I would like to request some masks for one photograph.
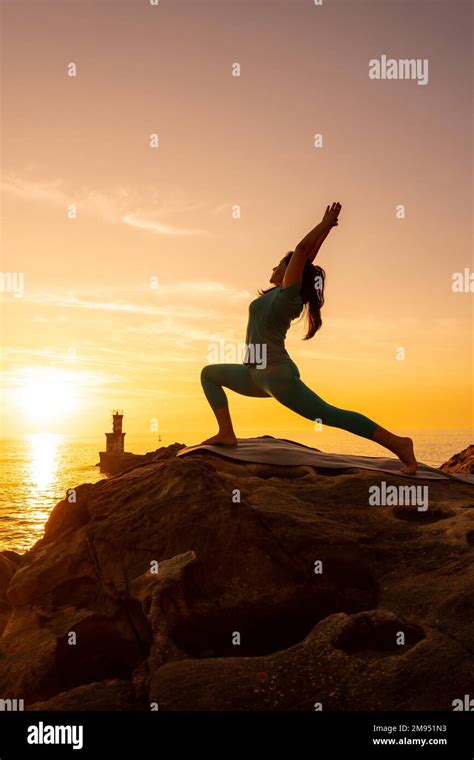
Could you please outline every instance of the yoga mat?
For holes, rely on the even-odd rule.
[[[408,478],[412,480],[457,480],[474,485],[474,475],[447,473],[425,464],[420,463],[416,474],[406,474],[400,472],[401,462],[397,458],[373,457],[343,454],[326,453],[314,448],[290,440],[275,438],[270,435],[254,438],[238,439],[238,445],[230,446],[199,444],[184,448],[177,452],[176,456],[185,456],[207,450],[226,458],[247,462],[286,466],[297,466],[306,465],[328,469],[340,469],[355,468],[379,471]]]

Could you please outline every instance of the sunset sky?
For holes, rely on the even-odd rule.
[[[2,272],[24,274],[24,293],[1,293],[3,398],[0,434],[7,437],[45,429],[81,435],[102,433],[114,406],[125,410],[129,433],[148,433],[155,418],[161,430],[214,432],[214,419],[200,386],[200,369],[208,362],[209,345],[221,341],[233,346],[244,342],[248,303],[268,281],[273,266],[319,221],[327,203],[338,199],[343,205],[339,227],[332,232],[317,258],[328,274],[322,329],[312,341],[302,342],[303,325],[294,324],[286,345],[305,382],[330,403],[362,412],[395,432],[400,428],[468,428],[473,425],[473,292],[453,293],[452,274],[472,268],[472,141],[471,2],[325,0],[319,7],[311,0],[191,0],[162,0],[154,7],[146,0],[1,1],[3,26],[2,81]],[[229,395],[236,427],[262,434],[311,426],[274,402]],[[428,59],[430,81],[368,79],[369,60],[382,57]],[[150,147],[150,134],[158,133],[159,147]],[[314,134],[322,134],[323,148],[314,147]],[[232,218],[232,205],[240,205],[241,219]],[[406,219],[396,218],[399,204],[404,204]],[[68,218],[69,205],[76,204],[77,218]],[[67,76],[70,63],[77,66],[77,76]],[[240,76],[232,76],[234,63],[240,63]]]

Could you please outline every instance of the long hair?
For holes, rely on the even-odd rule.
[[[301,283],[300,294],[304,307],[303,312],[300,318],[306,317],[306,326],[307,332],[302,340],[310,340],[322,326],[321,309],[324,304],[324,289],[326,276],[324,270],[320,267],[306,261],[304,266]],[[283,258],[287,267],[294,252],[290,250]],[[262,295],[274,289],[273,287],[259,292]]]

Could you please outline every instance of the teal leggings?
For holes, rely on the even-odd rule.
[[[256,397],[273,397],[283,405],[300,415],[310,420],[334,427],[343,429],[368,439],[373,439],[377,424],[365,416],[356,412],[340,409],[327,403],[316,394],[301,381],[298,368],[293,361],[291,359],[260,369],[240,364],[214,364],[205,366],[201,373],[201,381],[205,395],[214,410],[227,406],[228,402],[223,387],[245,396]]]

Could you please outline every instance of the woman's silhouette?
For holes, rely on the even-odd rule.
[[[273,397],[285,406],[308,419],[346,430],[381,444],[399,457],[403,464],[401,471],[407,473],[416,473],[417,465],[411,438],[396,436],[360,413],[340,409],[325,402],[301,381],[298,368],[287,353],[284,343],[290,323],[305,310],[307,321],[306,340],[313,337],[322,324],[320,311],[324,301],[324,271],[312,263],[330,230],[337,225],[341,204],[337,202],[327,207],[321,222],[303,238],[294,251],[287,254],[273,270],[270,281],[275,287],[265,291],[250,304],[246,340],[246,354],[243,364],[214,364],[203,367],[201,381],[206,396],[215,414],[219,427],[218,434],[202,442],[234,446],[238,443],[233,427],[224,387],[244,395],[255,397]]]

